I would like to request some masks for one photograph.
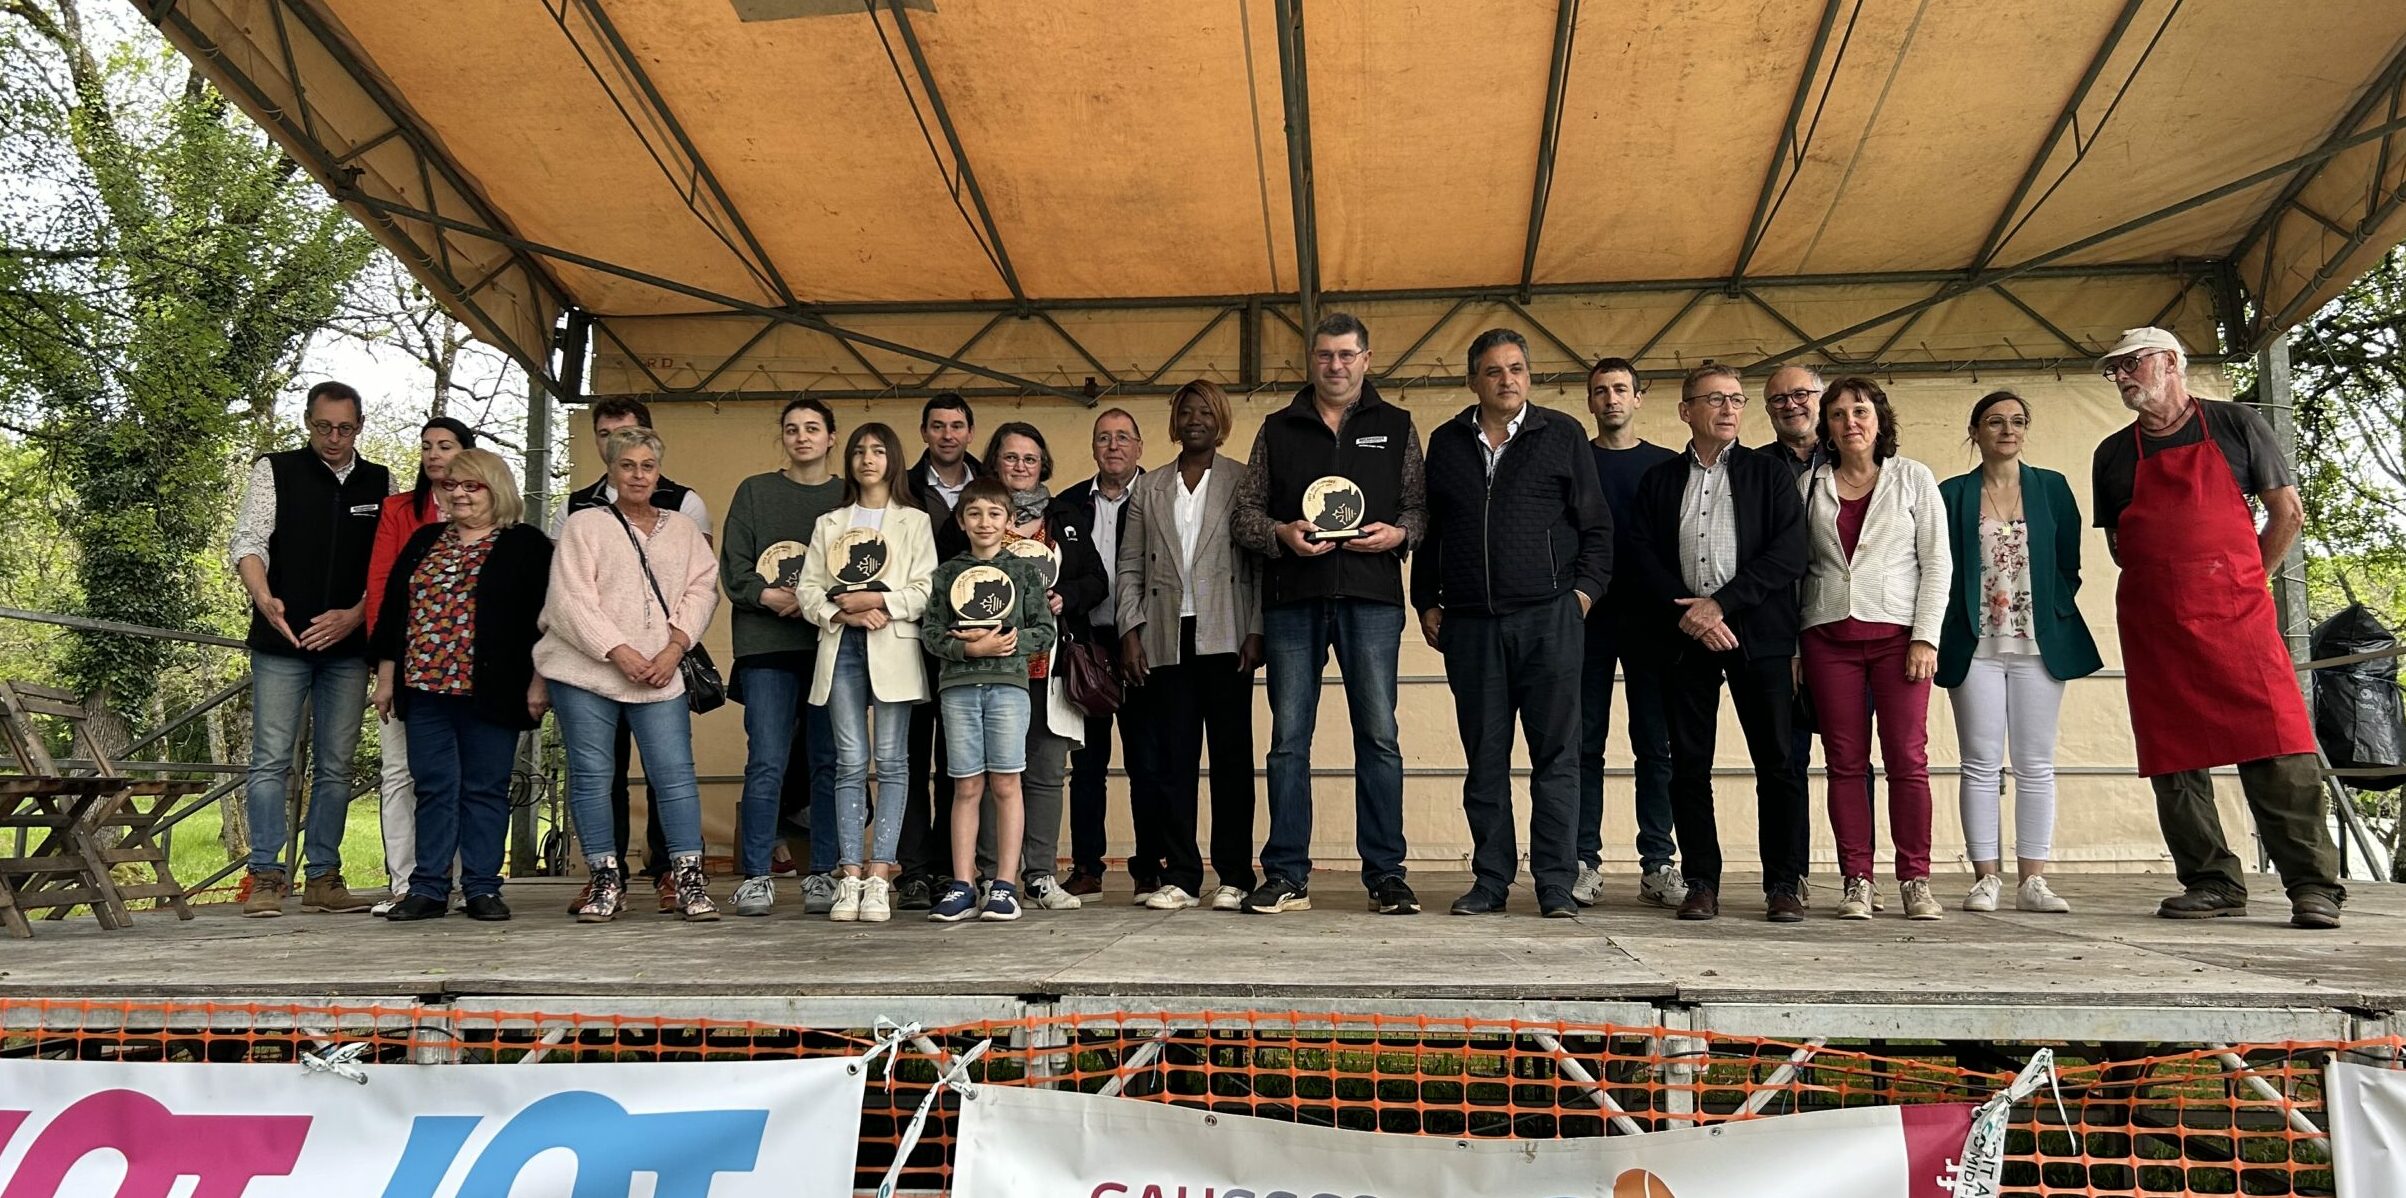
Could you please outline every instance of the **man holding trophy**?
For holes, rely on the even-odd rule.
[[[1332,646],[1338,659],[1354,733],[1356,841],[1372,909],[1385,914],[1416,914],[1421,905],[1405,880],[1402,810],[1403,775],[1395,719],[1398,654],[1405,619],[1401,562],[1426,526],[1420,442],[1408,411],[1382,400],[1371,380],[1368,330],[1350,314],[1331,313],[1313,330],[1310,385],[1263,423],[1232,513],[1232,536],[1239,545],[1267,558],[1262,584],[1263,633],[1272,711],[1272,746],[1268,758],[1271,830],[1260,857],[1266,880],[1245,899],[1244,912],[1269,914],[1309,908],[1309,846],[1313,812],[1311,751],[1322,673]]]

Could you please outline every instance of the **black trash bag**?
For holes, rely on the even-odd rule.
[[[2353,790],[2382,791],[2406,785],[2406,716],[2398,685],[2398,658],[2386,657],[2312,671],[2314,725],[2319,742],[2335,769],[2396,768],[2397,773],[2341,779]],[[2310,657],[2315,660],[2397,648],[2398,638],[2361,604],[2353,604],[2313,628],[2310,640]]]

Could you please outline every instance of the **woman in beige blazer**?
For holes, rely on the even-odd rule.
[[[1144,905],[1168,911],[1201,905],[1202,861],[1197,847],[1198,771],[1206,738],[1211,758],[1211,858],[1219,884],[1207,899],[1213,910],[1236,911],[1255,884],[1253,825],[1255,802],[1252,700],[1253,673],[1262,659],[1258,560],[1230,540],[1229,519],[1246,464],[1218,452],[1234,419],[1227,396],[1210,381],[1195,380],[1174,394],[1169,424],[1181,454],[1170,467],[1141,474],[1132,486],[1118,542],[1115,603],[1127,684],[1146,687],[1156,723],[1149,750],[1161,797],[1157,810],[1132,807],[1137,859],[1158,864],[1162,885]]]
[[[826,707],[835,742],[839,876],[831,920],[881,922],[889,919],[906,790],[909,707],[928,698],[919,632],[936,564],[932,524],[913,499],[897,436],[884,424],[872,423],[856,428],[845,449],[845,504],[821,517],[815,525],[796,597],[805,616],[822,629],[809,702]],[[865,778],[873,754],[879,776],[873,835],[864,835],[869,813]]]

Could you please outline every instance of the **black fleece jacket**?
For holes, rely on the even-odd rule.
[[[1424,465],[1429,529],[1412,558],[1411,595],[1413,607],[1499,615],[1553,601],[1574,587],[1595,603],[1608,591],[1613,565],[1612,523],[1583,430],[1570,416],[1531,405],[1489,479],[1476,404],[1431,431]]]

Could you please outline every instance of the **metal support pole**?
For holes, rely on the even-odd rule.
[[[2294,471],[2298,450],[2288,337],[2284,334],[2272,337],[2257,353],[2256,405],[2271,427],[2276,447]],[[2281,627],[2293,662],[2308,661],[2308,610],[2304,547],[2302,536],[2289,550],[2279,564],[2272,584]]]
[[[1663,1037],[1661,1050],[1664,1087],[1660,1093],[1663,1114],[1667,1116],[1662,1126],[1667,1129],[1692,1126],[1700,1105],[1700,1090],[1710,1058],[1710,1049],[1707,1042],[1700,1038],[1674,1035]]]
[[[1277,29],[1298,283],[1297,293],[1301,326],[1307,330],[1315,327],[1319,319],[1320,265],[1316,234],[1315,190],[1310,135],[1310,106],[1301,0],[1276,0]]]
[[[1241,315],[1239,381],[1248,388],[1258,386],[1262,380],[1261,338],[1263,314],[1261,300],[1257,297],[1247,298]]]

